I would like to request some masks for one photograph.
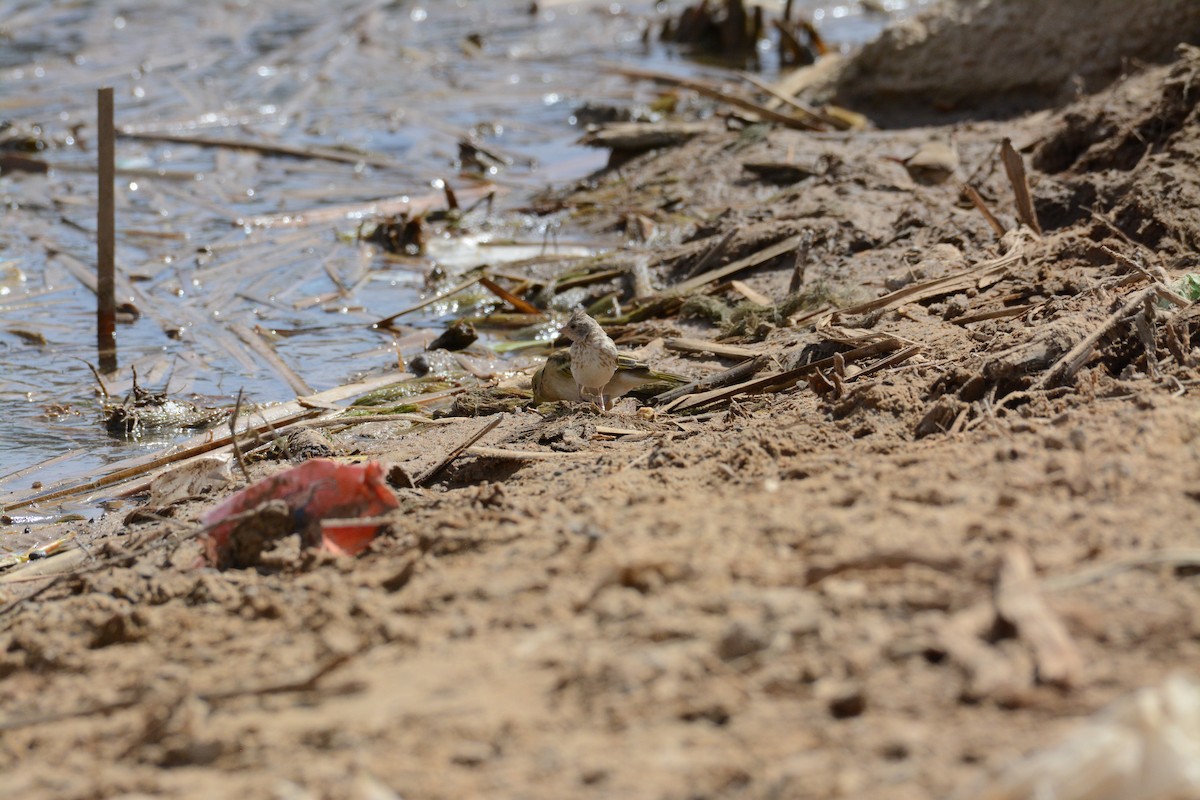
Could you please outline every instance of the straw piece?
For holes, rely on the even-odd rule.
[[[633,79],[648,80],[682,87],[719,101],[753,113],[766,120],[778,123],[793,129],[804,130],[816,130],[821,128],[809,119],[802,119],[785,114],[739,95],[731,94],[722,90],[715,85],[705,81],[677,76],[659,71],[638,69],[615,65],[608,65],[607,69],[612,72]]]
[[[1036,216],[1024,163],[1019,153],[1014,149],[1010,139],[1006,137],[1002,140],[1001,151],[1001,157],[1008,177],[1014,192],[1017,209],[1018,219],[1024,224],[1040,236],[1042,232]]]
[[[804,241],[804,234],[796,234],[747,257],[702,274],[678,284],[674,289],[680,293],[689,293],[713,281],[721,279],[746,269],[752,268],[795,249]]]

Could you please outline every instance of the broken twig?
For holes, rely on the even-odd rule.
[[[541,310],[501,286],[491,279],[482,275],[478,280],[484,287],[511,306],[520,313],[532,315],[544,315]]]
[[[850,363],[872,356],[901,349],[903,345],[900,339],[890,338],[797,367],[787,371],[766,376],[725,388],[689,395],[663,410],[680,411],[729,399],[740,394],[747,394],[784,391],[794,386],[807,376],[834,367],[841,358],[842,363]]]
[[[1040,593],[1029,554],[1019,545],[1013,544],[1006,549],[1000,569],[994,599],[998,614],[1015,628],[1032,649],[1039,682],[1066,688],[1077,686],[1081,679],[1084,667],[1082,657],[1062,622],[1046,605]]]
[[[1156,293],[1156,287],[1151,286],[1136,293],[1116,311],[1103,321],[1100,326],[1076,345],[1056,362],[1031,386],[1031,390],[1043,389],[1053,380],[1069,381],[1090,358],[1096,344],[1114,327],[1141,306],[1146,297]]]
[[[718,357],[741,359],[753,358],[760,355],[760,352],[745,347],[692,338],[671,338],[664,341],[665,348],[676,352],[701,354],[710,353]]]
[[[580,452],[538,451],[523,451],[503,448],[483,447],[467,447],[466,454],[478,457],[506,460],[551,460],[561,458],[579,456],[598,455],[598,453]]]
[[[738,230],[735,226],[729,230],[714,244],[708,249],[688,272],[684,279],[689,279],[706,269],[711,265],[737,234]]]
[[[912,284],[872,300],[836,310],[835,316],[840,317],[859,315],[932,299],[972,288],[979,289],[997,282],[1014,265],[1020,261],[1024,254],[1014,251],[999,258],[962,271],[920,283]]]
[[[607,70],[631,79],[646,80],[677,86],[691,90],[715,100],[755,114],[764,120],[777,123],[793,129],[804,130],[820,129],[810,118],[801,119],[770,108],[740,95],[731,94],[708,82],[657,71],[631,68],[617,65],[608,65]]]
[[[696,392],[701,392],[728,385],[745,379],[759,372],[771,362],[771,356],[764,354],[757,354],[753,358],[727,370],[684,385],[658,395],[650,399],[650,405],[665,404]]]
[[[251,481],[241,449],[238,439],[237,422],[239,417],[243,399],[243,389],[239,388],[235,406],[229,418],[228,423],[230,434],[230,440],[235,460],[248,485]]]
[[[504,417],[498,415],[463,442],[451,450],[442,460],[423,475],[413,481],[414,485],[418,487],[425,485],[438,475],[463,453],[499,425]]]
[[[721,279],[746,269],[754,267],[796,249],[804,240],[806,234],[800,233],[787,238],[751,255],[684,281],[675,287],[675,291],[679,293],[686,293],[691,292],[713,281]]]
[[[962,184],[961,190],[981,213],[993,231],[997,238],[1002,238],[1006,232],[1003,226],[992,213],[979,193],[974,187],[969,184]]]

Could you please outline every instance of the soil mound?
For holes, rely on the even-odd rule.
[[[1063,102],[1080,93],[1099,90],[1127,71],[1134,62],[1168,62],[1177,44],[1200,42],[1200,6],[1188,0],[1093,0],[1072,0],[1046,3],[1039,0],[968,0],[947,3],[891,27],[849,60],[836,79],[835,90],[839,99],[852,107],[868,107],[891,121],[912,120],[913,112],[1003,115]]]

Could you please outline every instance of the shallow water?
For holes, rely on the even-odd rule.
[[[218,405],[230,404],[240,389],[255,404],[291,399],[297,389],[246,345],[246,335],[264,337],[315,392],[395,366],[395,342],[370,324],[418,300],[433,263],[467,266],[571,247],[573,234],[558,221],[513,212],[537,188],[583,176],[603,165],[606,153],[578,147],[572,112],[584,102],[621,103],[652,99],[653,89],[598,71],[597,62],[618,60],[682,72],[699,69],[665,47],[642,45],[643,28],[656,12],[654,4],[542,2],[535,17],[524,0],[344,3],[333,16],[325,3],[246,0],[218,5],[183,2],[0,2],[0,117],[47,146],[37,155],[55,166],[48,175],[14,174],[0,178],[0,369],[0,493],[98,470],[108,463],[162,447],[173,438],[136,442],[112,439],[103,430],[89,361],[94,361],[95,296],[82,283],[94,260],[95,198],[94,149],[95,89],[114,86],[117,126],[139,133],[219,136],[341,150],[348,162],[125,138],[117,142],[118,302],[132,302],[142,316],[117,328],[121,372],[107,387],[118,397],[128,390],[133,364],[144,386]],[[440,197],[442,180],[466,196],[478,181],[460,176],[458,140],[471,134],[512,163],[481,175],[501,192],[492,215],[480,210],[469,218],[472,238],[434,241],[426,258],[398,261],[352,239],[365,210],[336,214],[316,224],[293,224],[311,210],[388,198]],[[832,41],[858,41],[874,34],[884,21],[850,5],[808,4],[816,23]],[[402,348],[421,349],[420,330],[401,339]],[[440,320],[434,313],[410,321],[431,331]],[[588,247],[618,246],[617,240],[579,242]],[[25,468],[54,459],[32,474]],[[496,246],[515,238],[523,247]]]

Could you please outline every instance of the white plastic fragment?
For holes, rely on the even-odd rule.
[[[1086,721],[1078,730],[1056,746],[1033,753],[1006,768],[982,789],[977,786],[957,797],[979,800],[1155,800],[1200,794],[1200,683],[1188,676],[1176,673],[1158,687],[1146,688],[1119,699]]]

